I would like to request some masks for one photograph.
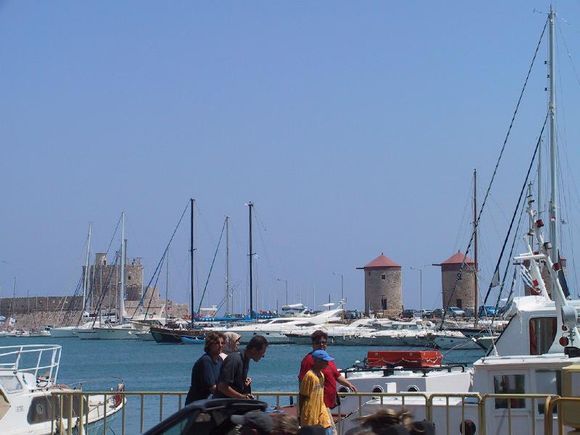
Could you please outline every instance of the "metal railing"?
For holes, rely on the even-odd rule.
[[[561,397],[557,396],[546,401],[545,408],[545,415],[552,415],[552,414],[557,406],[557,427],[559,435],[564,435],[565,425],[575,428],[576,432],[580,430],[580,412],[577,411],[580,409],[580,398],[576,397]],[[544,431],[545,435],[553,435],[553,425],[545,418],[544,425]]]
[[[513,418],[529,420],[530,434],[542,428],[545,434],[552,435],[554,427],[558,427],[559,435],[564,433],[564,414],[580,416],[580,412],[573,413],[566,405],[575,406],[576,410],[580,409],[580,398],[571,398],[552,395],[530,394],[487,394],[467,393],[463,394],[410,392],[400,393],[366,393],[340,393],[343,400],[352,398],[356,400],[356,405],[347,409],[342,403],[332,410],[335,417],[337,432],[341,435],[345,432],[347,423],[383,406],[398,410],[407,409],[414,413],[416,418],[438,422],[437,435],[459,433],[461,425],[469,418],[476,424],[478,434],[485,435],[489,419],[494,413],[489,409],[501,412],[506,419],[507,429],[501,433],[513,433]],[[183,407],[187,393],[182,391],[164,392],[127,391],[119,392],[115,391],[93,392],[68,391],[53,393],[54,410],[51,433],[72,434],[74,430],[80,435],[85,435],[90,425],[92,433],[106,434],[110,430],[119,435],[142,433]],[[276,409],[288,409],[298,403],[298,392],[258,392],[253,395],[259,400],[263,400]],[[102,396],[104,403],[115,397],[121,397],[124,405],[116,413],[110,413],[106,405],[100,415],[90,415],[87,404],[94,396]],[[75,410],[72,403],[78,403]],[[364,405],[370,405],[367,411]]]

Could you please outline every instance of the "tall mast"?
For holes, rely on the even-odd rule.
[[[528,185],[528,192],[527,194],[528,202],[532,200],[532,184],[531,181]],[[531,247],[535,246],[534,245],[534,234],[530,231],[528,237],[528,242]],[[534,222],[536,220],[533,216],[529,215],[528,218],[528,224],[529,228],[533,228]],[[538,220],[540,215],[540,214],[538,210],[537,212]],[[538,203],[538,209],[540,208]],[[539,181],[539,176],[538,179]]]
[[[15,313],[14,315],[15,310],[14,309],[14,305],[16,294],[16,277],[14,277],[13,280],[13,293],[11,303],[10,314],[9,318],[8,325],[11,326],[11,319],[14,318]]]
[[[118,296],[119,300],[118,304],[119,316],[118,318],[120,323],[124,323],[124,317],[125,309],[124,305],[125,281],[125,271],[126,251],[125,228],[125,214],[126,213],[122,212],[121,239],[121,251],[120,274],[120,287]]]
[[[165,319],[167,323],[167,312],[168,302],[169,282],[169,251],[168,249],[167,254],[165,260],[166,273],[165,292],[165,309],[164,307],[165,315]]]
[[[229,259],[229,216],[226,216],[225,220],[226,232],[226,274],[225,278],[226,306],[226,313],[228,314],[233,312],[232,302],[230,298],[230,292]]]
[[[557,182],[557,157],[558,153],[557,149],[556,132],[556,112],[555,89],[555,13],[550,5],[549,22],[549,112],[550,152],[550,185],[551,191],[549,216],[550,218],[550,241],[552,245],[552,249],[550,255],[553,263],[558,263],[560,246],[559,241],[559,218],[558,205]]]
[[[544,201],[543,194],[543,169],[542,146],[541,142],[538,153],[537,180],[537,219],[543,219],[544,210],[543,201]],[[530,236],[531,241],[531,246],[534,246],[534,240],[533,236]],[[531,195],[531,190],[529,194]]]
[[[253,300],[253,258],[254,252],[253,254],[252,239],[252,212],[253,204],[251,201],[248,203],[249,211],[249,287],[250,317],[254,319]]]
[[[195,200],[190,198],[190,298],[191,306],[190,304],[191,314],[191,319],[193,324],[194,316],[194,212]]]
[[[478,315],[478,259],[478,239],[477,216],[477,172],[474,168],[473,175],[473,222],[474,244],[474,293],[474,316],[477,321]]]
[[[86,305],[87,301],[86,300],[88,291],[89,281],[89,272],[90,250],[92,230],[92,226],[93,225],[89,224],[87,243],[86,257],[85,266],[85,270],[83,282],[83,290],[82,307],[83,313],[86,309]]]

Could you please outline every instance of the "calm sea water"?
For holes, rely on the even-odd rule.
[[[39,338],[16,338],[8,337],[0,339],[0,346],[27,344],[58,344],[63,345],[59,378],[59,382],[75,386],[81,384],[86,391],[108,390],[121,380],[125,383],[127,391],[188,391],[191,368],[196,359],[203,353],[203,345],[189,345],[158,344],[153,341],[117,341]],[[302,345],[271,345],[268,350],[265,358],[258,363],[251,363],[250,370],[254,391],[297,391],[297,375],[302,357],[311,350],[310,346]],[[335,346],[327,349],[335,358],[338,367],[350,367],[358,360],[362,361],[368,350],[378,350],[382,348],[354,347],[343,347]],[[126,408],[127,434],[141,433],[137,399],[131,399]],[[480,351],[451,351],[444,354],[446,363],[463,363],[470,364],[484,354]],[[145,430],[159,420],[159,401],[150,399],[145,402],[146,414]],[[164,402],[164,418],[177,409],[177,402],[170,399]],[[119,420],[107,429],[107,433],[119,433]]]

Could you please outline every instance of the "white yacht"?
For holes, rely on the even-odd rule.
[[[92,396],[88,398],[76,395],[70,408],[67,402],[60,404],[58,393],[79,391],[57,383],[57,379],[60,363],[61,345],[23,345],[0,347],[0,433],[7,435],[27,434],[34,435],[46,435],[58,432],[71,431],[79,425],[81,417],[85,430],[97,425],[103,419],[105,414],[110,418],[124,406],[125,402],[122,396],[113,394],[105,400],[103,395]],[[61,409],[63,409],[63,415],[67,415],[68,410],[72,409],[72,419],[65,418],[60,419]],[[80,411],[82,405],[82,417]]]
[[[238,333],[241,337],[241,342],[246,343],[255,335],[264,335],[270,344],[287,344],[293,341],[285,334],[300,327],[310,327],[315,325],[319,326],[338,321],[342,318],[343,312],[343,308],[324,311],[310,317],[287,317],[275,318],[248,324],[239,326],[223,327],[210,327],[205,330],[209,330],[225,332],[229,331]]]
[[[370,318],[365,318],[356,320],[348,325],[327,323],[322,325],[318,325],[307,327],[302,327],[291,330],[285,334],[292,343],[299,344],[311,344],[311,334],[317,330],[324,330],[328,335],[329,342],[333,344],[340,344],[346,337],[357,336],[365,332],[372,331],[382,328],[385,323],[384,319],[379,319],[383,322],[378,323],[378,319]],[[385,322],[391,323],[390,319]]]

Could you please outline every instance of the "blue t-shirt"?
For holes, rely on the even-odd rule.
[[[218,356],[217,360],[213,360],[209,354],[206,353],[197,360],[192,369],[191,378],[191,385],[185,403],[188,404],[194,401],[199,400],[207,399],[211,393],[210,388],[218,383],[217,382],[223,360]]]

